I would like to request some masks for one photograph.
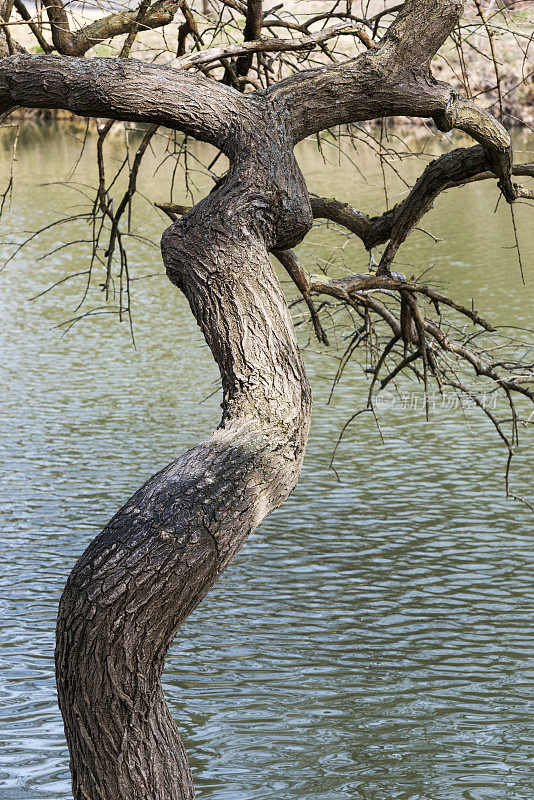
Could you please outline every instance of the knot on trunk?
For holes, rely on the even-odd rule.
[[[296,198],[293,194],[286,192],[277,192],[277,200],[275,214],[274,239],[271,249],[276,250],[290,249],[300,243],[313,226],[313,213],[307,190],[305,196],[300,195]]]

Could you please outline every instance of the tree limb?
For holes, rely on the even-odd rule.
[[[276,85],[270,92],[271,97],[292,117],[296,141],[300,140],[326,127],[394,115],[435,117],[446,109],[451,95],[450,88],[431,79],[427,67],[427,63],[451,32],[459,18],[463,5],[459,0],[407,0],[378,46],[351,61],[314,71],[304,71]],[[314,99],[313,104],[308,101],[312,95]]]
[[[460,19],[464,5],[463,0],[408,0],[400,8],[396,17],[388,29],[380,44],[379,48],[386,70],[395,73],[406,70],[420,70],[427,67],[429,62],[449,36]]]
[[[484,146],[491,155],[493,166],[493,170],[499,178],[499,185],[507,201],[512,204],[516,196],[511,182],[512,154],[512,146],[509,133],[493,116],[468,99],[461,98],[454,91],[442,114],[434,115],[434,120],[439,129],[443,131],[449,131],[453,129],[462,130]]]
[[[345,203],[320,197],[311,197],[311,204],[314,218],[328,219],[342,225],[361,239],[367,250],[391,240],[381,262],[382,272],[391,264],[398,249],[423,216],[429,211],[438,195],[445,190],[476,180],[498,178],[491,155],[480,145],[468,149],[460,148],[439,157],[428,165],[406,198],[396,206],[380,216],[370,217]],[[534,164],[518,164],[513,167],[512,174],[518,176],[534,176]]]
[[[308,49],[333,37],[345,34],[357,35],[361,33],[360,29],[342,22],[301,38],[285,39],[270,38],[220,46],[182,57],[172,63],[175,68],[187,68],[206,65],[224,58],[250,55],[261,52],[295,52]]]
[[[193,75],[164,66],[150,65],[136,60],[82,59],[48,55],[16,55],[0,60],[0,113],[7,112],[18,106],[33,108],[61,108],[82,116],[101,117],[157,124],[180,130],[200,140],[212,143],[228,154],[233,154],[238,143],[233,121],[236,116],[249,120],[253,115],[253,107],[246,97],[232,89],[199,75]]]
[[[45,5],[50,23],[53,43],[59,54],[73,56],[82,56],[91,48],[101,42],[121,35],[130,33],[138,28],[142,30],[162,27],[172,22],[177,11],[183,4],[183,0],[158,0],[146,9],[141,23],[139,19],[139,8],[132,11],[121,11],[96,20],[75,32],[70,31],[69,18],[61,0],[45,0]]]
[[[80,56],[100,42],[125,34],[130,34],[137,26],[140,31],[154,29],[165,26],[172,22],[177,12],[183,4],[183,0],[158,0],[148,7],[141,22],[137,18],[139,10],[121,12],[104,17],[86,26],[72,35],[72,50],[70,54]]]
[[[328,346],[329,342],[328,338],[322,326],[316,309],[310,295],[310,284],[306,273],[295,254],[292,250],[276,250],[272,252],[284,267],[300,291],[305,302],[308,307],[316,336],[318,341]]]
[[[46,40],[42,34],[39,26],[32,21],[32,17],[25,7],[23,0],[14,0],[14,7],[22,19],[28,23],[29,27],[42,49],[44,53],[50,53],[53,49]]]
[[[246,22],[244,32],[244,42],[250,42],[259,40],[261,36],[262,20],[262,0],[247,0],[247,7]],[[253,53],[248,53],[238,58],[235,69],[236,77],[246,76],[252,65],[253,57]]]
[[[400,339],[404,334],[418,349],[417,357],[422,354],[420,336],[422,332],[432,338],[441,351],[453,354],[471,366],[476,375],[488,378],[509,392],[517,392],[534,402],[534,391],[512,377],[507,379],[497,371],[496,366],[479,355],[470,347],[451,338],[431,318],[419,319],[420,333],[412,329],[403,331],[399,316],[371,295],[371,290],[390,291],[405,291],[409,294],[423,294],[433,301],[450,307],[490,332],[496,330],[473,310],[464,307],[427,286],[407,280],[402,276],[381,277],[369,274],[361,274],[339,279],[332,279],[315,275],[308,275],[309,291],[314,294],[325,294],[346,303],[354,302],[374,311],[388,324],[394,335]]]

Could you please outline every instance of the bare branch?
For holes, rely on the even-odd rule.
[[[328,338],[321,324],[316,310],[310,295],[310,285],[306,273],[292,249],[283,251],[277,250],[273,253],[286,270],[302,294],[302,296],[308,307],[317,339],[322,343],[328,346],[329,342]]]
[[[157,0],[150,6],[148,0],[140,4],[139,8],[132,11],[120,11],[96,20],[75,32],[70,31],[69,17],[61,0],[46,0],[45,5],[50,23],[53,43],[59,54],[73,56],[82,56],[91,48],[103,41],[125,34],[131,34],[139,30],[144,30],[162,27],[172,22],[177,11],[183,4],[184,0]]]
[[[296,52],[308,49],[335,36],[344,35],[364,35],[367,42],[368,38],[361,29],[345,23],[340,23],[315,33],[296,39],[280,39],[272,38],[253,41],[246,41],[242,43],[225,45],[185,56],[172,63],[174,67],[183,69],[198,66],[203,66],[222,59],[237,56],[251,55],[255,53],[278,52]]]
[[[328,219],[342,225],[361,239],[368,250],[391,239],[383,256],[378,273],[385,273],[392,262],[398,249],[421,219],[430,209],[437,196],[443,191],[472,181],[499,177],[496,173],[492,156],[480,145],[467,149],[461,148],[440,156],[428,165],[406,198],[396,206],[380,216],[372,218],[341,202],[313,196],[311,202],[314,217]],[[534,164],[520,164],[513,166],[512,175],[530,176],[534,174]],[[521,196],[530,196],[524,189]]]
[[[43,0],[43,4],[46,10],[51,27],[52,40],[55,47],[59,53],[66,55],[76,55],[71,51],[72,37],[68,15],[61,0]]]
[[[159,0],[146,8],[141,21],[139,17],[139,10],[119,12],[97,20],[73,34],[70,47],[70,55],[80,56],[86,53],[90,48],[103,41],[125,34],[129,34],[137,29],[141,31],[154,29],[165,26],[172,22],[177,12],[183,4],[183,0]]]
[[[244,32],[244,42],[251,42],[260,39],[261,35],[262,21],[262,8],[263,4],[262,0],[247,0],[247,5],[246,22]],[[253,53],[247,54],[238,58],[235,69],[236,73],[238,77],[247,75],[252,65]]]
[[[42,49],[44,53],[49,53],[52,51],[52,47],[48,43],[42,34],[38,25],[31,21],[32,19],[31,15],[27,10],[24,4],[23,0],[14,0],[14,7],[24,21],[28,22],[29,27]]]

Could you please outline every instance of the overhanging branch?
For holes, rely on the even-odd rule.
[[[511,182],[512,154],[512,147],[509,133],[498,120],[469,100],[458,96],[453,92],[449,101],[442,114],[435,115],[434,120],[439,129],[443,131],[448,131],[455,129],[465,132],[481,144],[490,154],[492,162],[492,169],[499,178],[499,185],[507,201],[512,204],[516,196]]]
[[[370,217],[340,201],[318,197],[311,197],[312,210],[315,218],[327,219],[341,225],[360,238],[368,250],[390,240],[389,244],[382,259],[379,272],[384,273],[392,262],[398,249],[421,219],[430,209],[433,203],[440,193],[448,189],[476,180],[499,178],[491,154],[480,145],[468,149],[460,148],[439,157],[429,164],[408,195],[404,200],[381,216]],[[534,176],[534,164],[518,164],[513,167],[512,174],[516,176]]]
[[[199,75],[194,75],[165,66],[151,65],[131,59],[85,59],[46,55],[16,55],[0,60],[0,113],[7,112],[18,106],[29,108],[61,108],[82,116],[101,117],[162,125],[182,131],[202,141],[210,142],[230,155],[234,153],[237,141],[233,120],[237,117],[250,118],[253,113],[252,105],[245,96],[228,87]]]
[[[344,305],[359,307],[371,310],[385,321],[394,336],[418,348],[416,356],[424,360],[428,357],[430,365],[436,364],[436,357],[439,352],[453,355],[472,368],[476,376],[490,379],[508,393],[513,392],[521,395],[534,402],[534,390],[513,376],[507,376],[499,369],[493,358],[482,349],[478,352],[468,341],[457,341],[445,332],[441,324],[421,314],[415,300],[415,295],[422,295],[437,306],[446,306],[489,333],[495,332],[495,328],[474,310],[466,307],[428,286],[414,281],[410,281],[400,275],[379,276],[366,273],[352,275],[339,279],[309,274],[299,263],[300,283],[304,283],[308,295],[325,295],[340,301]],[[402,302],[400,314],[377,298],[376,293],[382,293],[386,296],[394,294],[407,295],[411,304],[416,311],[408,327],[402,327]],[[421,343],[421,333],[427,343]]]

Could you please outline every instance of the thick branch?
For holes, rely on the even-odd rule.
[[[497,120],[471,102],[460,99],[450,87],[434,80],[429,72],[428,63],[452,30],[463,8],[461,0],[408,0],[388,30],[379,46],[344,64],[312,71],[306,71],[278,83],[266,92],[269,98],[291,122],[296,141],[333,126],[395,115],[418,117],[432,117],[442,129],[458,128],[472,136],[492,154],[493,168],[500,180],[500,187],[510,203],[515,197],[510,176],[512,161],[510,136]]]
[[[361,239],[367,250],[387,241],[391,234],[394,209],[378,217],[370,217],[364,213],[359,211],[348,204],[334,199],[312,196],[310,200],[313,214],[315,219],[326,219],[341,225]]]
[[[242,127],[252,123],[254,108],[252,101],[234,90],[198,75],[193,75],[166,67],[146,64],[135,60],[77,59],[59,56],[23,55],[5,58],[0,61],[0,114],[17,106],[32,108],[62,108],[83,116],[101,117],[157,124],[180,130],[198,139],[212,143],[228,154],[233,154],[237,145],[237,135],[234,122],[239,117]]]
[[[434,116],[444,111],[450,98],[450,89],[443,84],[438,84],[429,77],[426,62],[435,54],[458,20],[463,4],[457,0],[408,0],[378,47],[346,63],[323,69],[302,72],[278,84],[270,90],[270,96],[290,113],[294,121],[295,136],[297,141],[323,129],[342,124],[394,115],[417,116]],[[308,102],[313,95],[313,103]]]
[[[423,173],[412,189],[407,198],[391,212],[391,229],[388,245],[381,260],[378,270],[378,275],[387,272],[399,248],[422,217],[430,210],[435,199],[443,191],[452,186],[461,184],[480,173],[491,169],[492,163],[490,154],[482,147],[478,146],[466,150],[460,149],[443,155],[427,166]]]
[[[381,57],[388,66],[389,70],[396,72],[413,69],[418,70],[426,66],[448,37],[458,22],[462,13],[464,4],[463,0],[407,0],[388,29],[379,47]]]
[[[455,129],[464,131],[485,147],[492,156],[493,170],[499,178],[499,184],[507,201],[513,203],[515,196],[511,181],[511,172],[513,156],[510,135],[502,125],[492,116],[471,101],[453,94],[443,113],[434,117],[437,126],[444,131]]]
[[[72,36],[70,29],[69,18],[61,0],[44,0],[43,4],[46,10],[50,22],[52,39],[54,46],[60,54],[73,55],[75,54],[70,52]]]
[[[392,116],[434,117],[444,112],[450,99],[451,90],[446,84],[434,82],[425,76],[406,72],[392,76],[385,73],[376,50],[372,49],[361,55],[354,61],[339,65],[301,72],[274,85],[267,90],[266,94],[272,102],[278,106],[290,122],[296,142],[325,129],[340,125]]]

